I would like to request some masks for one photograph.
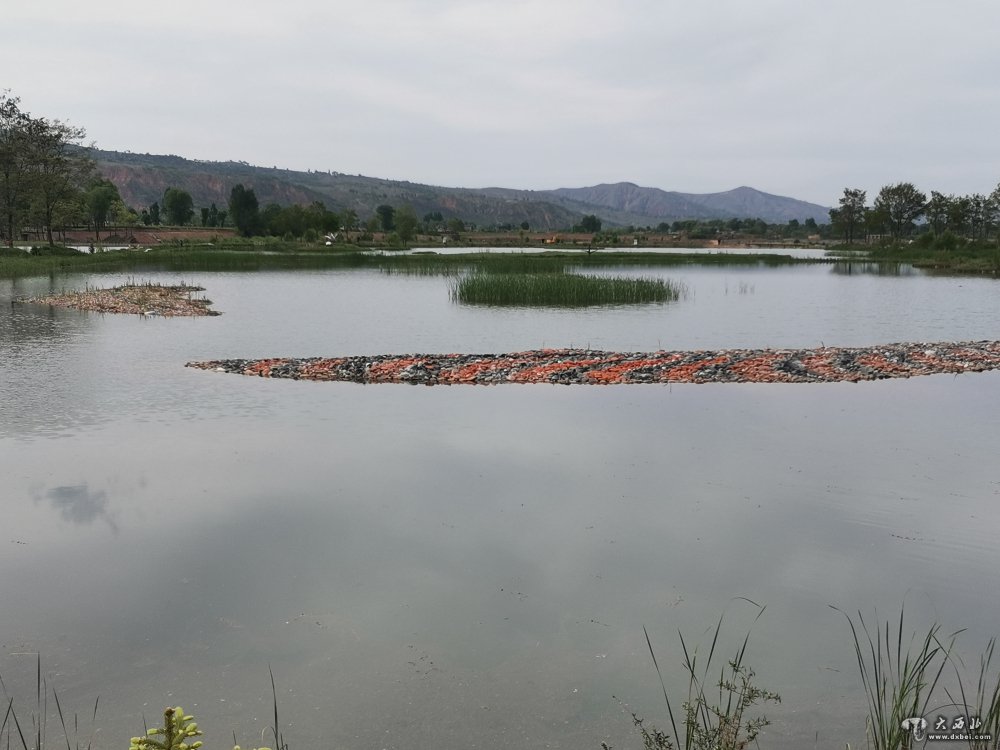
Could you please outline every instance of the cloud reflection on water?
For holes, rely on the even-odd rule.
[[[47,501],[63,520],[76,525],[88,525],[99,520],[104,521],[114,533],[118,533],[119,529],[113,513],[109,508],[107,493],[102,490],[91,490],[88,483],[77,485],[67,485],[54,487],[34,495],[35,502]]]

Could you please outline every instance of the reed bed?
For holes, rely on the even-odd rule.
[[[564,273],[503,273],[482,272],[460,277],[451,287],[451,299],[462,304],[497,306],[536,306],[573,308],[578,307],[664,303],[677,300],[684,290],[682,285],[664,279],[590,276]]]
[[[440,255],[432,253],[423,253],[398,256],[373,256],[378,259],[380,271],[389,275],[396,274],[420,276],[458,276],[472,272],[485,272],[501,274],[525,274],[562,273],[566,271],[570,259],[536,254],[512,254],[480,252],[456,255]]]

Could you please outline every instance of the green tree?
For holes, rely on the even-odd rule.
[[[845,188],[843,195],[839,200],[839,209],[832,209],[830,213],[831,223],[842,231],[846,244],[853,244],[856,230],[864,225],[864,220],[867,210],[865,206],[866,198],[866,190]]]
[[[925,216],[929,226],[936,234],[940,234],[947,228],[949,212],[951,205],[954,200],[953,196],[947,196],[935,191],[931,191],[931,196],[926,206]]]
[[[987,196],[980,194],[974,194],[969,197],[970,209],[970,234],[972,239],[987,239],[996,222],[997,207],[991,196]]]
[[[956,233],[963,235],[967,233],[971,220],[972,208],[970,198],[963,196],[952,198],[947,208],[947,228]]]
[[[234,226],[241,235],[248,237],[258,233],[260,225],[260,216],[258,200],[253,189],[247,189],[243,184],[237,184],[231,189],[229,204],[229,214]]]
[[[358,216],[355,210],[351,209],[345,209],[342,214],[342,224],[346,232],[349,232],[357,228],[358,224]]]
[[[78,200],[83,187],[93,174],[93,165],[85,151],[78,147],[85,134],[83,130],[59,121],[33,117],[20,109],[20,100],[6,92],[0,92],[0,224],[0,234],[10,245],[21,231],[24,224],[30,221],[45,229],[49,243],[53,244],[53,227],[56,222],[57,208]],[[58,210],[58,215],[67,216],[66,210]]]
[[[407,204],[400,207],[395,213],[394,219],[396,230],[400,238],[403,243],[408,243],[413,237],[419,224],[418,218],[412,206]]]
[[[8,92],[0,92],[0,209],[3,215],[2,233],[10,247],[19,231],[29,206],[30,172],[31,159],[30,134],[32,120],[28,114],[21,111],[19,98],[10,96]]]
[[[378,218],[380,228],[384,232],[391,232],[395,227],[394,218],[395,210],[391,205],[383,204],[376,207],[376,215]]]
[[[600,232],[602,227],[602,222],[600,218],[595,215],[591,214],[583,217],[580,223],[581,231],[592,233]]]
[[[35,139],[33,145],[33,177],[31,187],[32,208],[38,223],[45,228],[48,244],[54,244],[53,233],[57,207],[61,204],[74,200],[81,194],[83,186],[94,175],[94,164],[84,150],[76,148],[85,136],[85,131],[58,121],[50,122],[44,119],[36,122]]]
[[[163,207],[168,223],[181,226],[186,225],[195,214],[192,196],[187,192],[179,188],[169,187],[164,192],[164,202]]]
[[[874,209],[883,212],[892,237],[897,240],[911,231],[913,222],[924,214],[926,206],[926,196],[911,183],[906,182],[882,187],[874,202]]]
[[[315,200],[305,211],[306,228],[314,230],[318,236],[320,233],[329,234],[336,232],[341,227],[341,218],[338,214],[327,209],[324,203]]]
[[[154,202],[149,208],[149,224],[157,226],[161,223],[160,207],[158,202]]]
[[[65,242],[65,229],[69,226],[84,224],[87,220],[84,204],[84,194],[80,192],[68,199],[56,203],[53,209],[52,221],[53,226],[61,229],[62,241]]]
[[[259,224],[260,232],[274,236],[284,236],[288,231],[288,222],[283,214],[282,207],[276,203],[270,203],[261,210],[259,216]]]
[[[85,194],[85,203],[87,216],[92,225],[95,232],[95,237],[99,242],[101,229],[103,229],[111,215],[112,206],[121,199],[116,186],[107,179],[99,179],[92,184]]]
[[[112,203],[109,213],[109,221],[114,226],[122,227],[126,231],[126,236],[131,237],[133,228],[140,222],[139,215],[119,198]]]

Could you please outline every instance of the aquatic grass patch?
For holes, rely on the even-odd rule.
[[[663,675],[647,630],[643,627],[644,636],[663,692],[673,737],[651,725],[647,727],[643,719],[632,713],[633,721],[642,738],[646,750],[674,750],[675,746],[687,750],[741,750],[756,742],[760,732],[771,723],[764,714],[753,716],[755,705],[781,702],[781,697],[775,692],[761,688],[754,683],[756,673],[745,662],[750,633],[749,629],[725,666],[717,667],[715,658],[724,619],[724,612],[716,624],[705,658],[701,659],[700,644],[690,649],[682,633],[678,632],[683,652],[683,666],[688,685],[686,698],[676,712],[667,690]],[[757,608],[754,624],[763,614],[766,608],[741,597],[740,601],[745,601]]]
[[[422,276],[456,276],[474,271],[502,274],[521,274],[564,273],[569,262],[567,258],[536,254],[471,252],[467,254],[449,255],[441,255],[434,253],[418,253],[392,256],[384,255],[372,256],[378,259],[380,269],[383,273]]]
[[[452,286],[450,292],[452,300],[463,304],[497,306],[579,307],[664,303],[678,300],[684,290],[682,285],[668,280],[651,278],[604,277],[565,273],[506,273],[480,272],[461,277]]]
[[[996,750],[1000,745],[1000,669],[995,674],[991,668],[997,639],[994,637],[989,640],[986,648],[980,657],[980,662],[974,694],[966,690],[961,661],[953,653],[948,656],[953,667],[958,687],[954,693],[949,690],[945,691],[953,705],[967,710],[969,715],[981,722],[980,726],[967,728],[981,736],[990,736],[992,740],[975,739],[969,741],[969,747],[973,750]]]
[[[894,631],[890,621],[878,622],[871,628],[859,610],[856,622],[850,615],[831,605],[832,609],[844,615],[850,626],[856,660],[867,701],[866,736],[870,747],[876,750],[896,750],[909,747],[913,736],[912,731],[904,726],[905,720],[926,717],[931,698],[951,657],[958,631],[941,639],[941,626],[934,623],[919,640],[914,632],[904,643],[904,621],[905,607],[901,607],[898,621]]]
[[[996,750],[1000,744],[1000,672],[993,666],[996,638],[991,638],[980,658],[978,674],[969,675],[954,646],[962,630],[945,635],[938,623],[906,637],[905,607],[901,607],[898,620],[869,622],[860,612],[854,618],[831,604],[831,608],[847,619],[867,705],[865,732],[868,747],[874,750],[908,750],[923,743],[931,732],[966,734],[962,744],[974,750]],[[687,697],[679,707],[671,701],[662,670],[645,626],[643,631],[667,706],[671,735],[631,712],[645,750],[741,750],[756,742],[761,730],[770,724],[765,715],[751,716],[753,705],[780,702],[780,696],[753,683],[756,674],[745,662],[750,629],[725,667],[713,667],[723,622],[721,616],[712,632],[706,657],[701,661],[700,644],[692,650],[679,632],[683,655],[682,665],[688,684]],[[753,623],[763,615],[764,607],[740,597],[759,609]],[[954,667],[952,681],[945,680],[948,665]],[[952,725],[961,717],[965,726]],[[934,726],[947,719],[947,727]]]

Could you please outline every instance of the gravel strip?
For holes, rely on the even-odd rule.
[[[188,367],[262,377],[369,383],[404,383],[425,385],[526,383],[581,384],[761,382],[806,383],[874,380],[936,374],[976,372],[1000,369],[1000,341],[946,343],[900,343],[858,348],[778,349],[741,349],[698,351],[667,351],[624,353],[582,349],[548,349],[502,354],[415,354],[311,358],[233,359],[186,363]]]

